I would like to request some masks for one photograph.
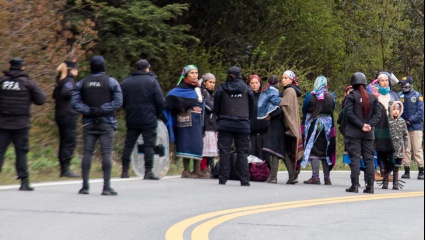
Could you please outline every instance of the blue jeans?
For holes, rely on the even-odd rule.
[[[99,139],[101,149],[102,163],[102,167],[104,178],[104,188],[109,188],[110,186],[111,171],[112,165],[112,154],[114,146],[114,129],[112,125],[108,123],[100,123],[98,126],[91,122],[83,127],[83,138],[84,150],[82,164],[83,188],[89,189],[89,181],[92,158],[96,143]]]

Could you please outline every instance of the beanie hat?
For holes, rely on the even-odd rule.
[[[23,66],[27,65],[26,64],[23,59],[19,57],[15,57],[10,60],[10,70],[20,70]]]
[[[76,69],[78,68],[78,64],[74,61],[66,60],[64,62],[66,65],[68,69]]]
[[[234,67],[229,68],[227,73],[229,76],[233,76],[233,79],[241,79],[242,77],[241,72],[241,68],[236,66],[232,66]]]
[[[147,60],[146,59],[142,59],[138,61],[138,63],[137,61],[135,65],[138,70],[144,70],[151,67],[151,66]]]
[[[98,55],[93,57],[92,58],[90,62],[90,66],[91,72],[93,74],[103,72],[105,72],[105,61],[103,57]]]

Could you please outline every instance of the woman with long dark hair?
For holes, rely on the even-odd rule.
[[[360,160],[363,158],[366,168],[365,173],[367,180],[367,184],[366,189],[362,192],[373,194],[374,192],[374,163],[373,159],[374,155],[374,143],[375,137],[374,132],[374,128],[381,116],[381,108],[377,99],[373,94],[366,91],[367,80],[365,74],[357,72],[352,75],[350,83],[353,87],[354,90],[348,95],[345,105],[347,119],[346,136],[346,148],[351,160],[350,169],[351,167],[351,187],[345,190],[348,192],[358,193],[358,188],[360,169]]]

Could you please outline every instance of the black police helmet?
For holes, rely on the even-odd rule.
[[[350,85],[354,86],[355,85],[365,85],[366,87],[367,83],[367,82],[365,74],[360,72],[357,72],[353,74],[350,81]]]

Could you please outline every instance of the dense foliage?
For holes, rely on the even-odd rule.
[[[330,80],[330,90],[336,92],[340,103],[342,96],[342,90],[353,72],[362,70],[372,81],[377,71],[391,71],[399,78],[410,74],[415,80],[415,88],[423,92],[424,42],[424,2],[419,0],[251,0],[166,0],[62,0],[58,1],[36,0],[31,1],[11,0],[0,2],[0,67],[7,70],[9,58],[20,56],[26,60],[30,76],[38,82],[48,95],[52,93],[56,66],[65,59],[76,58],[81,66],[79,78],[87,74],[88,61],[93,54],[104,55],[107,61],[107,73],[122,81],[133,69],[133,65],[138,59],[147,58],[151,63],[165,93],[174,86],[183,67],[188,64],[196,64],[202,73],[211,72],[218,76],[219,81],[223,81],[228,67],[234,64],[241,65],[245,77],[252,73],[257,73],[265,80],[272,74],[281,75],[285,69],[293,69],[297,74],[304,92],[311,91],[314,79],[319,75],[324,74]],[[52,115],[54,106],[49,98],[49,104],[34,108],[32,135],[32,140],[39,148],[32,151],[50,150],[48,155],[38,154],[53,161],[57,144],[57,135]],[[117,136],[116,161],[122,151],[123,113],[119,111],[120,127]]]

